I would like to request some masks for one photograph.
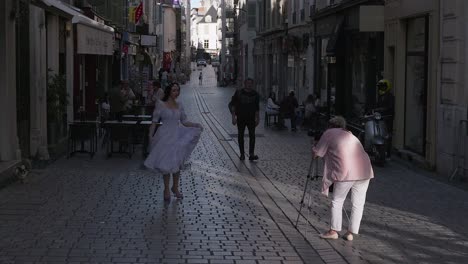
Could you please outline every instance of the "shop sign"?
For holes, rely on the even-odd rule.
[[[81,24],[77,24],[77,53],[80,54],[108,55],[112,55],[114,46],[114,34],[100,30],[89,27]]]
[[[142,46],[151,46],[156,47],[157,45],[157,36],[155,35],[141,35],[141,37],[140,42]]]
[[[359,19],[359,28],[360,32],[384,32],[384,6],[360,6]]]

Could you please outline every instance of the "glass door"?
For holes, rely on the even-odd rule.
[[[428,37],[428,21],[427,17],[420,17],[408,20],[407,27],[406,74],[405,105],[405,135],[404,142],[407,149],[425,156],[426,132],[427,102],[427,80],[428,58],[427,53]]]

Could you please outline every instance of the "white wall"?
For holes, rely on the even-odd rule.
[[[459,165],[464,165],[464,169],[468,168],[468,161],[465,157],[465,165],[461,160],[457,160],[457,156],[468,157],[468,137],[465,130],[460,127],[460,120],[466,120],[468,108],[468,86],[466,75],[468,68],[466,65],[468,58],[468,42],[465,40],[468,35],[468,26],[465,21],[468,17],[468,3],[464,1],[447,0],[441,1],[440,30],[441,45],[440,50],[441,57],[440,72],[439,96],[438,100],[437,151],[437,163],[438,171],[447,176],[451,175]],[[463,173],[462,169],[457,172]],[[468,171],[464,171],[466,176]]]
[[[217,23],[198,23],[198,30],[197,28],[198,34],[198,39],[195,41],[202,44],[201,45],[204,49],[204,40],[209,40],[209,45],[208,49],[216,49],[218,48],[218,44],[217,29]]]
[[[172,8],[164,8],[164,16],[163,14],[164,23],[163,21],[164,27],[164,52],[168,52],[173,51],[176,49],[176,14]]]
[[[31,152],[31,156],[38,156],[39,159],[48,159],[49,157],[47,147],[47,109],[46,105],[47,95],[46,91],[47,83],[47,51],[46,40],[47,36],[46,27],[46,19],[44,10],[30,4],[30,87],[31,109],[30,107],[31,127],[31,143],[30,148]]]

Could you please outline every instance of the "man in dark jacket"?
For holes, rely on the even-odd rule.
[[[253,88],[254,81],[250,78],[245,80],[243,89],[236,91],[232,98],[230,105],[232,116],[232,124],[238,126],[238,140],[240,152],[240,159],[245,160],[244,149],[244,135],[245,129],[247,126],[249,133],[249,160],[253,161],[258,159],[258,157],[255,153],[255,129],[259,122],[259,95]]]
[[[291,122],[291,129],[292,131],[296,131],[296,109],[299,105],[298,104],[297,98],[295,97],[295,93],[294,91],[290,91],[289,95],[283,100],[280,106],[280,123],[284,128],[284,119],[289,118],[290,118]]]

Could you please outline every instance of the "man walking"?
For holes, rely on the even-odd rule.
[[[238,140],[240,152],[240,160],[245,160],[244,149],[244,136],[245,128],[248,127],[249,137],[249,160],[253,161],[258,159],[258,155],[255,155],[255,129],[259,122],[259,95],[253,88],[254,83],[253,79],[249,78],[245,80],[243,89],[237,91],[233,96],[230,104],[230,108],[232,116],[232,124],[238,126]]]
[[[202,72],[200,72],[199,77],[199,85],[202,85],[203,81],[203,76]]]

